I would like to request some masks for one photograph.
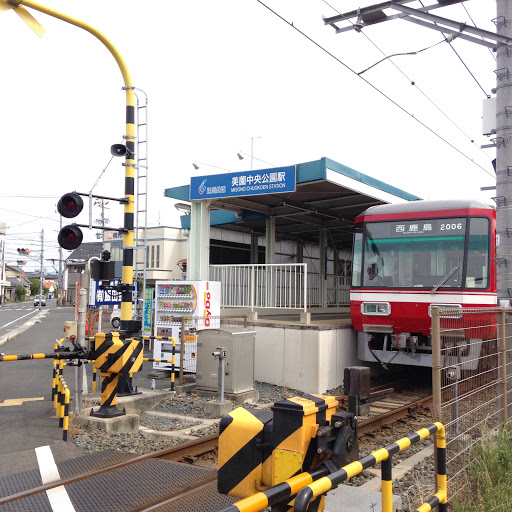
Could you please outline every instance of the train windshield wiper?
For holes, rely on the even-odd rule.
[[[434,286],[430,292],[430,294],[434,294],[440,286],[441,286],[448,281],[448,280],[455,272],[459,270],[460,266],[460,265],[455,266],[449,273],[444,276],[440,282]]]

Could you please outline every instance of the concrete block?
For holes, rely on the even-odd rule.
[[[173,397],[176,393],[163,390],[152,390],[148,389],[146,390],[140,390],[142,393],[129,396],[117,397],[117,407],[121,410],[125,409],[127,414],[139,414],[145,411],[155,408],[160,402],[166,398]],[[89,395],[89,398],[95,403],[100,403],[100,396]]]
[[[232,411],[233,407],[230,401],[221,402],[217,401],[210,401],[205,403],[204,411],[212,416],[217,417],[221,417],[227,414]]]
[[[88,416],[78,416],[77,421],[78,425],[82,425],[94,429],[103,430],[108,433],[116,433],[120,432],[127,433],[138,432],[139,428],[139,416],[136,414],[127,414],[122,416],[118,416],[113,418],[103,418]]]

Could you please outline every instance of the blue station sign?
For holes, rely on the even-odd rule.
[[[286,167],[231,173],[213,175],[191,178],[190,193],[190,200],[200,200],[218,198],[257,195],[272,193],[294,192],[296,189],[296,166]]]

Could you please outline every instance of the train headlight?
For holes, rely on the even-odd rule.
[[[389,316],[391,313],[391,305],[386,302],[363,302],[361,305],[361,311],[363,315],[370,315]]]

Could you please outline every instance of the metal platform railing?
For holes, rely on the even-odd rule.
[[[308,273],[306,263],[298,264],[220,265],[210,265],[210,271],[209,276],[211,280],[221,282],[222,303],[224,307],[277,308],[302,309],[306,311],[309,306],[339,306],[350,305],[350,277],[334,275],[323,276],[317,273]]]

